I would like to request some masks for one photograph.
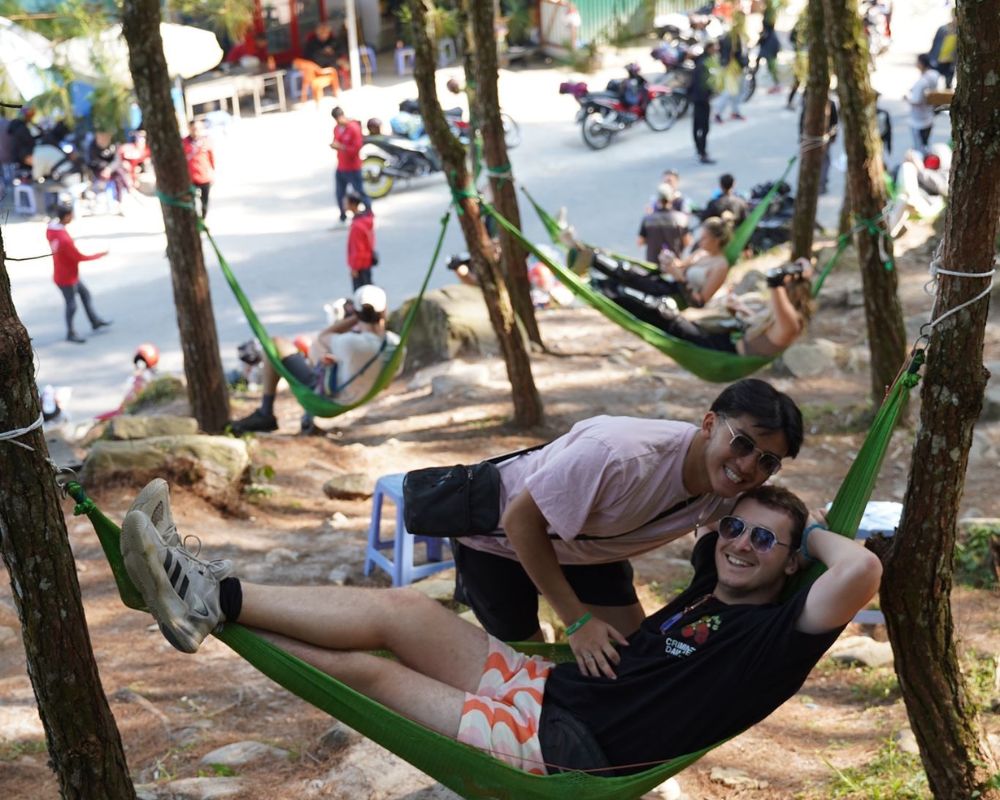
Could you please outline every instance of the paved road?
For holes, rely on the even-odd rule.
[[[745,110],[748,120],[713,127],[708,145],[718,165],[704,166],[695,161],[688,116],[665,134],[635,126],[603,152],[586,149],[574,120],[576,101],[557,94],[558,82],[573,77],[558,68],[505,72],[500,88],[505,108],[521,122],[524,144],[510,155],[516,177],[553,211],[564,205],[582,236],[608,247],[638,254],[635,236],[642,210],[666,167],[680,170],[683,190],[696,201],[704,202],[721,172],[732,171],[743,189],[778,175],[796,148],[797,114],[784,110],[784,96],[759,91]],[[322,318],[321,304],[348,292],[350,285],[344,261],[346,230],[335,226],[332,193],[333,152],[329,149],[331,99],[318,110],[311,105],[288,113],[241,121],[217,140],[219,171],[208,222],[261,316],[273,333],[287,335],[314,330]],[[157,343],[163,355],[161,369],[179,373],[182,369],[161,217],[156,202],[146,198],[124,217],[100,216],[79,219],[71,228],[82,251],[111,250],[109,258],[81,265],[100,312],[115,323],[82,346],[64,342],[61,297],[51,282],[51,264],[46,260],[9,264],[15,304],[37,347],[39,383],[73,386],[72,412],[76,422],[118,404],[135,347],[144,340]],[[417,290],[449,195],[439,175],[399,188],[377,205],[379,265],[376,280],[388,289],[393,304]],[[873,79],[895,119],[897,142],[909,141],[902,96],[916,76],[912,60],[948,13],[940,2],[912,0],[909,9],[896,12],[894,49],[881,60]],[[236,365],[235,345],[250,337],[246,323],[212,259],[206,254],[224,363]],[[416,95],[411,80],[401,80],[388,87],[360,89],[341,100],[352,115],[389,117],[400,98]],[[7,255],[24,256],[47,252],[43,222],[8,217],[2,226]],[[843,183],[842,173],[832,171],[830,193],[820,202],[820,221],[835,225]],[[651,67],[645,48],[616,54],[598,77],[580,76],[600,85],[633,58]],[[523,209],[527,232],[541,242],[544,234],[528,208]],[[457,225],[452,224],[445,253],[465,249]],[[450,273],[439,267],[432,281],[435,286],[450,282]],[[441,70],[439,89],[455,71]],[[943,120],[935,138],[947,138]]]

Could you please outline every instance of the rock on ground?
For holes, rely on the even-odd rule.
[[[879,642],[866,636],[854,636],[841,638],[830,648],[827,655],[836,661],[847,664],[858,664],[869,667],[878,667],[891,665],[893,661],[893,653],[889,642]]]
[[[123,415],[111,419],[108,431],[108,438],[115,440],[131,440],[165,436],[184,436],[198,434],[198,428],[197,421],[191,417],[165,416]]]
[[[290,755],[289,751],[252,740],[233,743],[213,750],[201,758],[201,763],[208,765],[223,765],[232,767],[241,766],[253,762],[271,759],[287,759]]]

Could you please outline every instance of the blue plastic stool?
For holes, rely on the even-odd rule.
[[[402,75],[412,73],[415,61],[415,50],[411,47],[398,47],[395,51],[395,63],[397,74]]]
[[[448,544],[446,539],[435,537],[415,536],[405,529],[402,485],[404,473],[383,475],[377,480],[374,491],[372,513],[365,556],[364,575],[369,577],[373,565],[378,565],[392,577],[392,586],[403,586],[455,565],[452,560],[442,561],[442,544]],[[393,539],[383,540],[380,536],[382,503],[386,497],[396,504],[396,531]],[[414,566],[414,544],[422,541],[426,546],[428,563]],[[380,551],[392,548],[392,559]]]

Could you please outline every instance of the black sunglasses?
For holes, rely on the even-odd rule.
[[[779,541],[775,533],[766,527],[754,526],[750,528],[750,543],[753,550],[759,553],[769,552],[777,544],[791,549],[791,545]],[[747,528],[747,523],[741,518],[734,516],[725,516],[720,519],[718,525],[718,533],[724,540],[735,540],[741,536]]]
[[[761,450],[749,436],[736,432],[724,417],[720,417],[727,427],[732,435],[730,442],[730,448],[733,454],[741,458],[755,452],[758,453],[758,466],[761,471],[770,476],[776,474],[781,468],[781,459],[774,454]]]

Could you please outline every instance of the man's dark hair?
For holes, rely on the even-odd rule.
[[[734,185],[735,181],[733,175],[727,173],[722,175],[719,180],[719,185],[723,191],[728,191],[732,189]]]
[[[722,391],[710,407],[711,412],[729,417],[747,415],[753,417],[755,427],[769,431],[781,431],[787,440],[789,457],[795,458],[800,450],[803,439],[803,425],[801,413],[794,400],[786,394],[777,390],[767,382],[759,379],[748,378],[734,383]]]
[[[791,549],[796,550],[800,547],[804,530],[808,517],[808,511],[802,500],[796,495],[784,487],[764,484],[741,495],[737,502],[736,507],[745,500],[753,500],[768,508],[781,511],[788,515],[792,521],[791,538]]]
[[[926,69],[930,69],[932,65],[932,61],[931,57],[929,53],[922,53],[917,56],[917,61],[920,66]]]
[[[339,119],[340,117],[344,116],[344,110],[338,106],[333,108],[331,112],[331,116],[335,119]]]

